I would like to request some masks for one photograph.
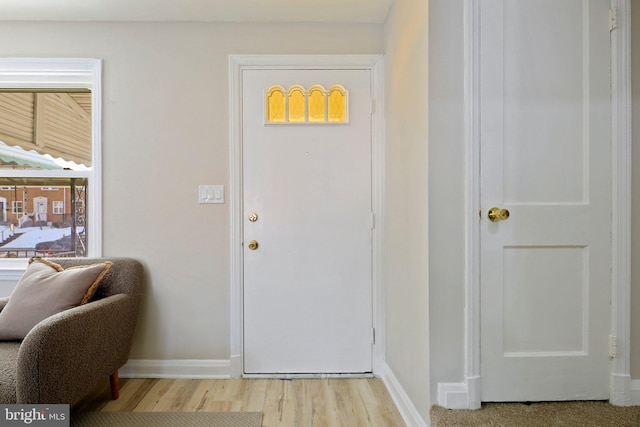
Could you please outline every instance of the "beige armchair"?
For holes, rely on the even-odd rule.
[[[21,342],[5,341],[0,343],[0,404],[24,403],[35,404],[50,404],[61,403],[73,405],[109,377],[111,381],[112,398],[118,398],[118,369],[127,362],[132,343],[143,291],[143,267],[138,261],[127,258],[57,258],[50,260],[66,268],[77,265],[85,265],[107,260],[113,261],[113,265],[102,281],[90,302],[54,315],[38,323]],[[0,312],[10,299],[0,299]]]

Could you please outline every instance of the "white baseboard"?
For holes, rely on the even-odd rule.
[[[429,426],[429,420],[425,421],[421,416],[413,404],[413,403],[402,387],[389,366],[385,363],[380,372],[380,376],[403,419],[407,426],[408,427],[425,427]]]
[[[240,378],[243,376],[243,372],[242,357],[238,355],[232,355],[230,359],[230,369],[229,373],[232,378]]]
[[[437,397],[438,405],[448,409],[479,409],[481,405],[480,392],[481,388],[480,377],[469,377],[466,383],[438,383],[437,392]]]
[[[162,360],[130,359],[119,371],[119,376],[123,378],[164,378],[187,379],[222,379],[231,377],[231,364],[229,360],[211,360],[207,359],[199,360],[188,359],[178,360]]]
[[[640,406],[640,380],[631,380],[631,404],[634,406]]]
[[[611,374],[610,379],[610,403],[617,406],[628,406],[632,405],[632,381],[630,375],[626,374]]]
[[[474,377],[467,377],[467,394],[468,392],[467,401],[467,405],[466,409],[481,409],[481,377],[476,376]]]
[[[438,383],[437,388],[437,397],[438,405],[450,409],[468,409],[468,388],[466,383]]]
[[[438,383],[438,395],[437,397],[438,405],[450,409],[478,409],[480,406],[479,392],[480,388],[479,382],[479,378],[475,379],[470,379],[469,386],[465,383]],[[625,384],[629,383],[628,379],[622,378],[612,378],[615,383],[613,389],[619,391],[613,393],[611,397],[611,403],[615,405],[624,406],[632,405],[636,406],[640,406],[640,380],[630,380],[630,394],[626,389]]]

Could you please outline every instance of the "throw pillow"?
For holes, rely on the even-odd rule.
[[[112,266],[111,261],[85,266],[73,267],[66,269],[57,264],[42,258],[32,258],[26,271],[19,281],[4,309],[0,313],[0,340],[22,340],[34,326],[46,318],[63,311],[86,303],[91,299],[100,282]]]

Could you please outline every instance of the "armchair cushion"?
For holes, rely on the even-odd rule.
[[[0,312],[0,340],[19,340],[24,339],[31,329],[41,321],[53,315],[88,302],[95,292],[100,282],[112,266],[110,261],[84,266],[76,266],[65,269],[56,263],[40,258],[32,258],[27,269],[14,290],[7,304]]]

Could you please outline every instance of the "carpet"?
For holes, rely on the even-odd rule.
[[[262,423],[262,413],[256,412],[80,412],[71,414],[71,427],[174,427],[178,426],[199,427],[260,427]]]
[[[640,407],[625,407],[613,406],[606,402],[592,401],[580,402],[544,402],[528,404],[520,403],[487,403],[477,410],[450,410],[436,405],[432,407],[430,412],[432,427],[610,427],[635,427],[640,426]]]

